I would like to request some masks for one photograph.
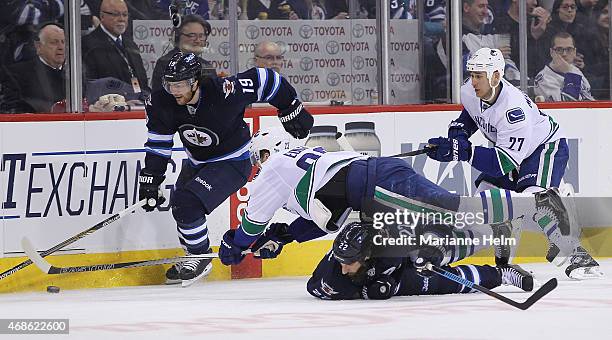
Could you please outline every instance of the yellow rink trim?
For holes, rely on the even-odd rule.
[[[165,271],[171,265],[162,265],[102,271],[50,275],[42,272],[33,264],[0,281],[0,293],[23,291],[46,291],[46,286],[53,285],[65,289],[103,288],[123,286],[156,285],[165,283]],[[45,258],[54,266],[75,266],[157,259],[184,255],[181,249],[171,249],[152,250],[138,251],[130,251],[115,253],[82,254],[50,256]],[[220,263],[218,259],[213,259],[213,270],[206,280],[228,280],[230,276],[230,269]],[[24,257],[0,259],[0,273],[28,259]]]
[[[65,289],[103,288],[123,286],[156,285],[165,283],[165,271],[170,265],[132,268],[104,271],[50,275],[42,273],[37,267],[31,265],[0,281],[0,293],[24,291],[45,291],[47,286],[52,285]],[[316,240],[299,244],[294,242],[285,246],[281,255],[278,259],[262,261],[262,277],[297,276],[309,276],[319,262],[332,246],[332,240]],[[164,249],[162,250],[130,251],[115,253],[83,254],[50,256],[46,259],[55,266],[75,266],[156,259],[183,255],[182,249]],[[548,244],[542,233],[528,231],[523,232],[515,263],[544,262]],[[582,245],[596,257],[609,257],[612,253],[612,228],[583,228]],[[212,272],[206,280],[230,280],[230,267],[222,265],[218,259],[214,259]],[[457,263],[458,264],[494,264],[492,248]],[[24,257],[0,259],[0,273],[24,261]],[[213,251],[218,251],[218,247],[214,247]]]
[[[282,255],[276,259],[263,261],[262,272],[262,277],[297,276],[311,275],[317,265],[323,257],[332,247],[332,240],[323,240],[321,241],[312,241],[301,244],[294,243],[286,245],[283,249]],[[548,249],[548,242],[541,232],[526,231],[522,233],[514,263],[525,263],[546,262],[545,256]],[[612,253],[612,228],[583,228],[582,238],[582,245],[595,257],[610,257]],[[465,259],[452,264],[494,265],[493,249],[489,248]]]

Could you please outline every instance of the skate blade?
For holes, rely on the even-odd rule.
[[[200,279],[206,276],[211,272],[212,268],[212,263],[209,263],[205,268],[201,274],[197,276],[192,279],[188,280],[182,280],[181,282],[181,286],[184,288],[191,286],[194,283]]]
[[[558,267],[560,267],[564,265],[567,261],[569,257],[567,256],[563,256],[557,255],[551,262],[551,263]]]
[[[600,279],[604,277],[604,273],[600,270],[599,266],[595,266],[591,267],[582,267],[572,270],[568,276],[574,280],[583,280],[596,279]]]
[[[178,279],[169,279],[167,278],[165,282],[166,285],[173,285],[181,283],[182,280]]]

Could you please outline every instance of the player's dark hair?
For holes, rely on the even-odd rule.
[[[212,30],[211,25],[199,15],[190,14],[188,15],[182,16],[181,22],[179,26],[174,29],[174,45],[177,46],[180,38],[180,34],[182,33],[183,29],[187,24],[192,23],[197,23],[201,25],[204,29],[204,33],[207,38]]]

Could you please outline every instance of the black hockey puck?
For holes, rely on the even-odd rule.
[[[60,292],[60,288],[56,286],[47,286],[47,288],[46,288],[48,293],[58,293]]]

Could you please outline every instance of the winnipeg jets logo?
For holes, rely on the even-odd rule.
[[[203,147],[207,147],[213,145],[218,145],[219,141],[218,136],[212,131],[208,129],[187,124],[180,127],[179,130],[184,143],[188,143],[192,145]]]
[[[226,78],[223,84],[223,91],[225,95],[225,97],[226,99],[229,95],[234,93],[235,91],[235,86],[234,82],[227,79]]]

